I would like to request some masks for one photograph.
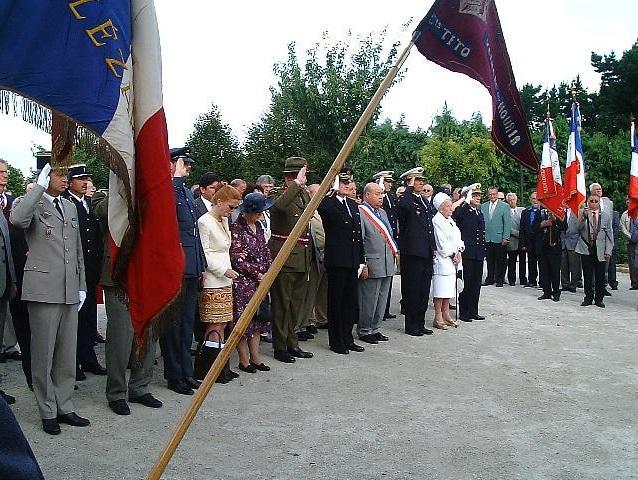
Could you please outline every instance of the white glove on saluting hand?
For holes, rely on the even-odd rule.
[[[47,163],[42,169],[37,179],[37,184],[40,185],[46,189],[48,188],[50,181],[50,177],[49,175],[52,169],[49,163]]]
[[[79,302],[78,311],[81,310],[81,309],[86,298],[86,291],[79,291]]]
[[[481,183],[475,183],[471,185],[463,188],[461,192],[461,194],[463,194],[467,193],[466,196],[465,201],[468,205],[470,203],[473,193],[473,191],[481,187]]]

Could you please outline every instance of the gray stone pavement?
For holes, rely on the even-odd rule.
[[[638,479],[638,311],[638,292],[628,291],[628,276],[620,273],[620,289],[606,300],[607,309],[579,306],[583,294],[564,294],[560,303],[537,301],[538,289],[483,287],[481,311],[488,319],[416,339],[402,334],[402,316],[383,324],[390,341],[344,357],[328,351],[326,330],[321,331],[317,339],[301,345],[315,353],[315,358],[288,365],[273,361],[268,344],[263,347],[267,363],[274,367],[270,373],[243,374],[229,385],[216,385],[166,471],[165,479],[513,479]],[[104,395],[105,378],[89,375],[75,395],[76,411],[93,422],[89,428],[62,427],[62,434],[53,438],[42,432],[34,400],[15,361],[1,366],[2,388],[18,398],[13,408],[48,479],[144,479],[190,399],[167,390],[162,380],[161,362],[155,373],[154,393],[165,404],[157,411],[133,404],[131,417],[118,417],[109,410]],[[393,310],[398,313],[399,282],[395,282]]]

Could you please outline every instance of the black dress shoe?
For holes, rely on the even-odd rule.
[[[393,314],[389,313],[382,318],[387,319],[393,319],[397,318],[397,316]]]
[[[378,332],[374,334],[374,337],[379,341],[388,341],[389,339],[388,337],[384,335],[379,332]]]
[[[193,389],[198,389],[201,384],[201,381],[194,379],[196,378],[191,377],[187,377],[183,380],[185,384]]]
[[[503,287],[503,283],[496,283],[495,286],[498,287]]]
[[[102,344],[106,343],[106,341],[103,336],[99,333],[97,333],[95,339],[96,342]]]
[[[249,363],[249,365],[247,366],[245,366],[240,363],[239,362],[238,367],[239,369],[247,373],[256,373],[257,371],[256,367]]]
[[[581,302],[581,306],[588,306],[592,305],[592,300],[590,299],[584,299],[582,303]]]
[[[463,317],[459,317],[460,320],[464,322],[470,323],[474,320],[473,319],[468,317],[469,318]]]
[[[543,295],[538,297],[537,300],[547,300],[552,298],[551,295],[547,294],[543,294]]]
[[[58,421],[55,419],[42,419],[42,426],[45,433],[52,435],[57,435],[61,433],[61,430]]]
[[[455,305],[450,304],[449,307],[449,309],[455,311],[457,308],[457,306]]]
[[[635,287],[633,286],[628,289],[630,290],[638,290],[638,287]]]
[[[486,282],[488,281],[484,282],[483,281],[482,286],[489,286],[494,284],[494,282]]]
[[[315,338],[314,335],[307,331],[301,331],[296,334],[298,340],[300,341],[304,341],[311,340]]]
[[[419,331],[409,330],[405,330],[405,333],[412,336],[423,336],[424,334],[423,332]]]
[[[164,404],[150,393],[147,393],[143,395],[138,397],[129,397],[129,402],[141,404],[147,407],[152,408],[161,408]]]
[[[476,316],[475,314],[472,318],[476,320],[485,320],[486,317],[478,314]]]
[[[433,330],[423,327],[419,330],[425,335],[432,335],[434,333]]]
[[[58,415],[57,419],[58,423],[62,423],[77,427],[85,427],[90,425],[90,421],[88,419],[81,417],[74,412],[71,412],[66,414]]]
[[[509,286],[515,286],[515,282],[509,282]]]
[[[183,382],[179,381],[180,382],[176,381],[175,382],[169,381],[167,385],[168,389],[173,391],[176,393],[184,395],[193,395],[194,392],[188,385]]]
[[[2,397],[6,403],[10,405],[15,404],[16,401],[14,397],[10,395],[5,393],[3,390],[0,390],[0,397]]]
[[[553,294],[552,299],[554,302],[559,302],[560,300],[560,295],[554,295]]]
[[[330,350],[334,352],[334,353],[346,355],[349,354],[349,350],[344,348],[345,349],[330,347]]]
[[[118,415],[130,415],[130,409],[125,399],[118,399],[120,400],[110,401],[108,404],[112,411]]]
[[[84,372],[88,372],[93,374],[96,375],[102,376],[107,375],[107,369],[102,366],[98,364],[88,368],[83,366],[82,369]]]
[[[306,331],[311,334],[313,334],[313,335],[318,333],[318,330],[316,326],[314,325],[309,325],[306,327]]]
[[[76,371],[76,381],[83,381],[87,378],[84,372],[79,368],[77,368]]]
[[[365,351],[365,348],[362,346],[352,343],[346,347],[348,350],[357,352],[361,352]]]
[[[605,305],[602,300],[600,301],[596,301],[595,304],[596,306],[601,308],[605,308]]]
[[[263,363],[257,364],[251,361],[250,364],[250,365],[254,366],[256,370],[263,371],[270,371],[271,369],[271,368]]]
[[[297,360],[285,350],[274,350],[274,358],[279,361],[286,363],[293,363]]]
[[[378,344],[378,340],[374,334],[367,334],[369,335],[364,335],[358,338],[362,341],[371,344]]]
[[[288,349],[288,353],[293,356],[299,358],[311,358],[313,357],[313,353],[301,350],[298,346],[294,348],[290,348]]]
[[[22,360],[22,356],[21,352],[20,352],[16,350],[6,353],[5,351],[5,357],[8,359],[15,361],[20,361]]]
[[[616,286],[611,286],[611,290],[618,290],[618,285],[614,285]],[[19,353],[18,351],[17,353]]]
[[[603,292],[604,296],[612,296],[612,294],[606,289],[604,289]]]

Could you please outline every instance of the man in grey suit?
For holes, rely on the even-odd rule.
[[[0,348],[2,345],[2,341],[7,314],[9,300],[12,299],[16,292],[16,277],[12,255],[8,224],[4,215],[0,215],[0,258],[1,262],[0,267]],[[0,389],[0,397],[4,398],[7,403],[15,403],[15,398],[6,394]]]
[[[152,408],[160,408],[163,404],[150,393],[149,386],[152,379],[155,357],[156,343],[151,334],[145,347],[144,356],[136,361],[131,361],[134,348],[134,332],[128,307],[122,297],[122,292],[118,290],[111,274],[110,235],[108,225],[108,193],[100,190],[93,195],[91,201],[93,211],[100,223],[104,246],[103,262],[99,282],[103,288],[106,312],[108,318],[105,347],[107,376],[106,387],[106,395],[109,406],[113,412],[119,415],[130,415],[130,408],[126,400],[128,391],[128,402],[137,403]],[[126,372],[130,365],[131,374],[127,385]]]
[[[59,422],[75,426],[88,426],[90,422],[76,414],[71,398],[74,389],[76,369],[76,345],[79,308],[86,297],[84,263],[77,211],[74,204],[60,196],[66,186],[66,169],[52,169],[48,162],[41,170],[34,188],[24,196],[15,200],[9,220],[15,227],[24,229],[29,251],[24,269],[22,299],[27,301],[31,328],[32,373],[34,392],[38,405],[44,431],[55,436],[60,433]]]
[[[376,344],[380,341],[388,341],[387,337],[380,332],[392,279],[396,271],[396,263],[395,259],[397,251],[393,238],[391,225],[386,212],[382,209],[383,203],[384,188],[376,183],[369,183],[364,187],[363,202],[360,206],[361,227],[365,264],[358,282],[359,319],[357,326],[357,334],[362,341],[372,344]]]
[[[498,189],[495,187],[488,187],[488,193],[489,201],[482,204],[481,209],[485,219],[485,239],[487,250],[486,261],[487,259],[487,272],[485,281],[483,285],[491,285],[495,283],[497,287],[502,287],[505,279],[505,272],[507,249],[509,243],[511,230],[511,218],[510,209],[508,205],[498,199]]]
[[[517,195],[511,192],[506,195],[506,200],[510,208],[511,217],[510,240],[507,246],[507,254],[508,258],[507,265],[507,279],[510,286],[514,286],[516,278],[516,265],[518,259],[519,280],[520,286],[527,285],[526,270],[526,252],[520,248],[519,242],[521,215],[524,207],[517,206]]]
[[[582,271],[580,255],[575,251],[579,238],[579,221],[570,209],[566,209],[566,218],[567,228],[562,237],[561,274],[561,279],[562,291],[567,291],[575,293],[582,280]]]
[[[580,306],[589,306],[594,301],[595,305],[601,308],[605,307],[603,302],[604,294],[604,286],[606,263],[611,256],[614,244],[613,240],[611,211],[600,211],[600,197],[595,194],[589,194],[586,205],[581,212],[578,229],[579,233],[579,238],[575,251],[580,254],[584,277],[585,298]]]

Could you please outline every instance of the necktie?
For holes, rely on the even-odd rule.
[[[351,216],[352,218],[352,214],[349,208],[347,203],[347,199],[345,197],[343,200],[343,204],[345,207],[350,217]]]
[[[60,214],[62,218],[63,219],[64,219],[64,215],[61,207],[59,203],[59,199],[58,198],[54,198],[53,202],[56,209]]]
[[[598,226],[597,212],[593,211],[592,214],[592,226],[590,234],[592,243],[594,242],[597,236]]]
[[[0,209],[4,210],[5,206],[6,206],[6,202],[5,197],[3,194],[1,197],[0,195]]]

